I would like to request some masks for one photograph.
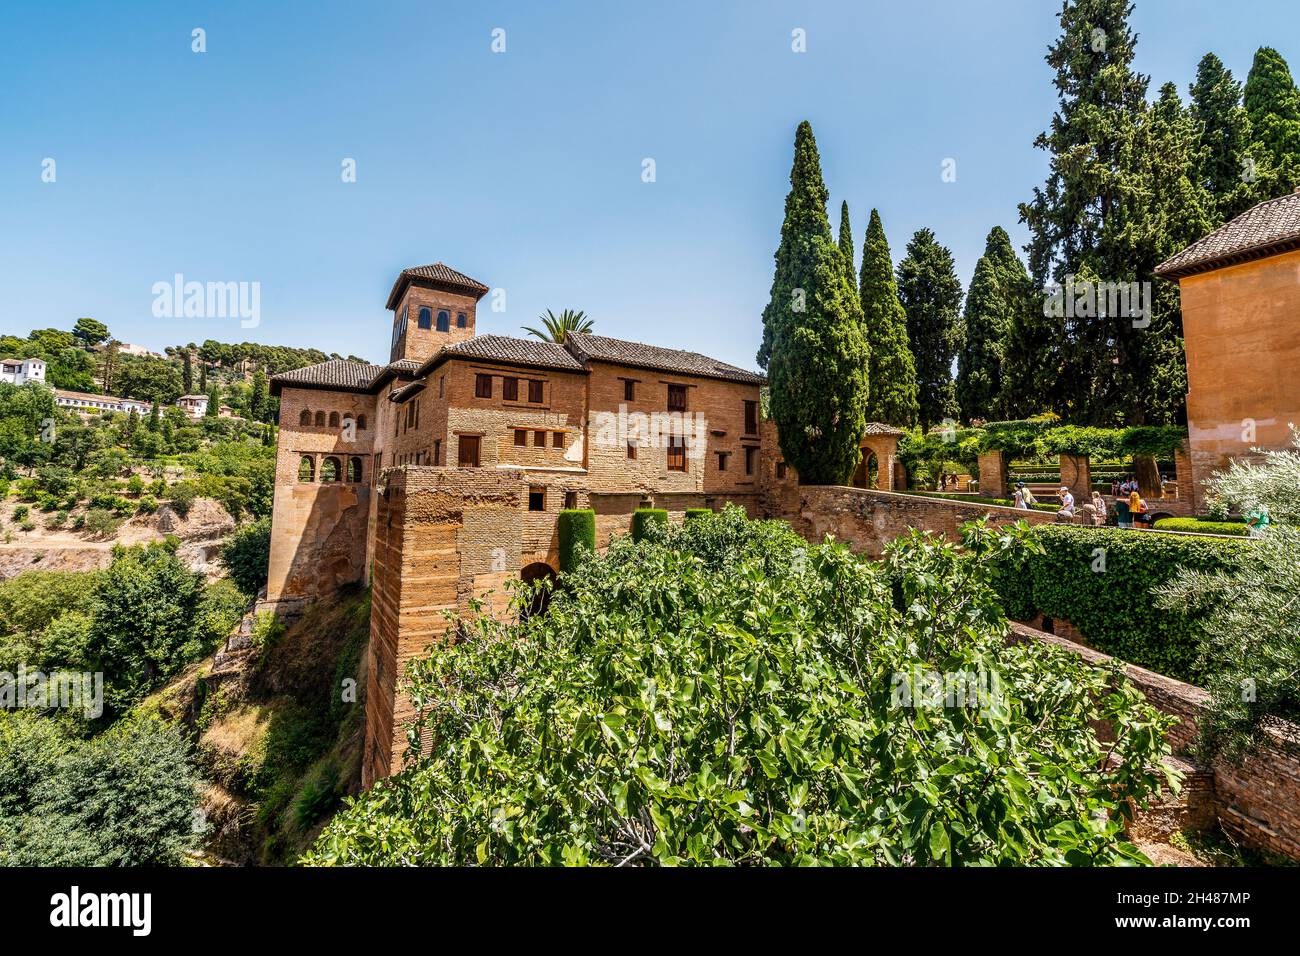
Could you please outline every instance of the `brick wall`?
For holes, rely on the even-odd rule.
[[[612,493],[671,494],[699,493],[720,494],[755,494],[759,491],[760,436],[745,434],[744,402],[759,400],[758,386],[594,362],[589,379],[587,466],[593,491]],[[661,426],[667,423],[669,383],[686,386],[687,412],[692,423],[696,412],[703,415],[706,440],[699,454],[687,454],[686,471],[668,471],[666,444],[654,430],[653,416],[658,415]],[[634,459],[628,457],[627,441],[629,427],[644,434]],[[625,399],[625,381],[633,382],[633,399]],[[753,447],[751,470],[746,470],[746,447]],[[725,467],[720,466],[719,453],[726,454]]]
[[[363,580],[376,428],[374,396],[287,387],[282,389],[267,597],[272,602],[309,599],[331,591],[344,583]],[[326,484],[321,480],[326,459],[337,462],[339,481]],[[360,481],[348,482],[348,465],[354,458],[360,466]],[[311,462],[311,481],[299,481],[299,471],[304,458]],[[300,424],[305,410],[312,425]],[[317,412],[323,415],[324,423],[316,426]],[[345,425],[349,418],[356,424],[352,429]]]
[[[787,519],[794,528],[811,541],[820,541],[825,534],[831,534],[857,551],[878,558],[887,542],[913,528],[940,533],[951,540],[959,540],[959,529],[962,524],[988,516],[993,524],[1007,524],[1022,520],[1032,524],[1055,523],[1055,514],[895,493],[838,486],[798,486],[778,496],[768,495],[767,504],[785,509],[773,515]]]
[[[1300,377],[1294,373],[1300,366],[1300,298],[1295,295],[1300,266],[1300,251],[1293,251],[1180,279],[1180,288],[1189,391],[1187,399],[1191,463],[1198,486],[1233,458],[1248,458],[1252,446],[1279,449],[1290,445],[1289,422],[1300,422]]]
[[[363,777],[366,786],[400,768],[407,747],[406,730],[416,713],[402,685],[406,665],[448,635],[445,614],[465,612],[472,597],[485,597],[496,611],[507,605],[505,582],[519,574],[523,483],[518,475],[481,470],[410,467],[389,471],[377,509]]]
[[[404,358],[422,362],[430,358],[443,346],[466,340],[475,335],[475,316],[477,301],[473,296],[428,288],[413,283],[408,285],[394,312],[394,330],[400,322],[405,309],[407,317],[406,331],[393,345],[390,361]],[[427,330],[418,328],[419,309],[427,306],[431,311],[431,328]],[[441,309],[449,312],[449,327],[447,332],[437,332],[437,313]],[[456,325],[458,313],[466,313],[466,325],[463,329]]]
[[[1275,720],[1263,728],[1256,744],[1239,765],[1222,758],[1215,760],[1209,769],[1212,779],[1214,812],[1223,831],[1249,846],[1300,861],[1300,727]],[[1209,705],[1211,696],[1203,689],[1130,664],[1125,664],[1125,674],[1156,708],[1179,719],[1167,736],[1176,754],[1186,752],[1192,747],[1198,735],[1198,723]],[[1021,624],[1011,624],[1013,640],[1039,642],[1070,651],[1101,667],[1113,660],[1108,655]]]

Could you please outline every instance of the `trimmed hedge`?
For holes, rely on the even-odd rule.
[[[708,508],[689,508],[685,510],[685,520],[689,521],[695,519],[713,515],[714,511]]]
[[[994,583],[1009,619],[1027,621],[1039,614],[1070,622],[1093,648],[1173,678],[1200,684],[1207,674],[1217,669],[1212,662],[1201,661],[1198,616],[1156,608],[1152,592],[1183,568],[1213,573],[1233,565],[1251,545],[1243,541],[1175,536],[1112,528],[1045,525],[1034,527],[1030,536],[1041,544],[1044,552],[1006,561],[997,573]],[[1104,570],[1093,569],[1104,557]]]
[[[963,503],[995,505],[1005,507],[1014,507],[1014,499],[1006,499],[966,494],[958,494],[918,490],[896,491],[896,493],[922,497],[939,498]],[[1048,504],[1040,501],[1029,510],[1033,510],[1054,513],[1060,510],[1060,504]]]
[[[1171,518],[1158,519],[1153,526],[1158,530],[1175,531],[1236,536],[1245,537],[1250,533],[1244,522],[1224,521],[1218,521],[1206,519],[1175,517]]]
[[[666,529],[668,522],[668,512],[664,509],[638,509],[633,512],[631,528],[633,541],[641,541],[646,537],[648,529],[653,525]]]
[[[590,509],[565,509],[560,512],[557,525],[560,570],[565,573],[576,566],[583,552],[594,553],[596,549],[595,512]]]

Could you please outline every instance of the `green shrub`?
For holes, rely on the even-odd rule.
[[[125,719],[93,739],[83,740],[62,736],[57,722],[28,713],[0,711],[0,770],[7,785],[0,789],[0,866],[75,866],[80,867],[180,865],[185,851],[195,847],[201,835],[194,826],[194,810],[198,806],[202,783],[192,766],[187,736],[179,727],[147,719]]]
[[[254,597],[267,582],[270,546],[271,521],[268,516],[240,527],[227,538],[221,549],[220,558],[234,581],[244,593]]]
[[[1221,539],[1187,537],[1113,528],[1048,525],[1033,528],[1031,540],[1041,545],[1041,551],[1007,560],[994,580],[1008,617],[1024,621],[1039,615],[1070,622],[1093,648],[1177,679],[1198,683],[1227,662],[1199,660],[1201,613],[1157,608],[1155,591],[1183,570],[1215,572],[1231,565],[1248,543]]]
[[[65,510],[59,511],[47,517],[44,523],[45,528],[49,530],[55,530],[63,527],[66,523],[69,517],[69,512]]]
[[[196,490],[190,482],[180,482],[168,488],[167,497],[171,508],[182,518],[187,517],[192,506],[198,495]]]
[[[26,520],[30,512],[30,508],[26,505],[17,505],[12,512],[12,517],[15,522],[22,522]]]
[[[685,512],[685,520],[689,521],[694,520],[714,514],[713,510],[709,508],[688,508]]]
[[[594,553],[596,548],[595,519],[595,511],[588,509],[565,509],[560,512],[557,525],[560,569],[563,573],[574,569],[582,559],[582,555]]]
[[[158,507],[158,501],[153,495],[145,494],[140,497],[137,507],[137,513],[142,514],[152,514],[156,512]]]
[[[1244,522],[1216,521],[1207,519],[1175,517],[1171,518],[1158,519],[1154,525],[1156,530],[1187,532],[1236,536],[1248,536],[1248,530]]]
[[[668,524],[668,512],[664,509],[656,509],[642,508],[633,512],[631,527],[633,541],[640,541],[656,534],[649,529],[653,528],[657,531],[666,528]]]
[[[33,520],[28,519],[21,522],[19,526],[20,530],[25,533],[29,533],[34,530],[36,526]]]
[[[85,514],[82,526],[87,533],[96,538],[104,539],[114,537],[124,520],[106,508],[90,508]]]

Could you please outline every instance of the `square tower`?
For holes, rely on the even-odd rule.
[[[487,286],[439,262],[434,264],[403,269],[395,282],[386,306],[394,313],[389,362],[405,359],[424,362],[445,346],[472,338],[475,334],[475,312],[477,303],[488,290]]]

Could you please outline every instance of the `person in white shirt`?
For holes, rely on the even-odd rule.
[[[1075,512],[1075,499],[1067,487],[1061,486],[1059,493],[1059,499],[1062,505],[1059,513],[1068,516],[1073,516]]]

